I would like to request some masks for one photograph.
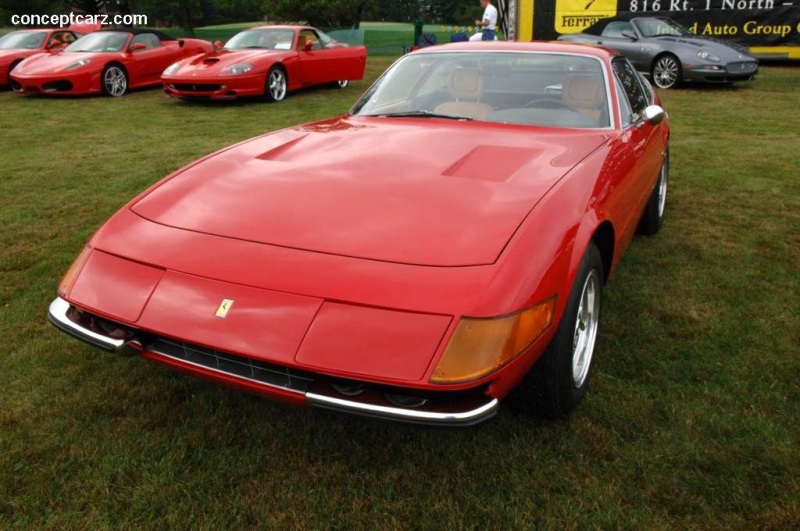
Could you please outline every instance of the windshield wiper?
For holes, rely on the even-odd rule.
[[[411,111],[388,113],[383,113],[370,116],[387,117],[411,117],[434,118],[438,118],[458,120],[473,120],[473,118],[468,116],[462,116],[436,113],[427,110],[414,110],[416,111]]]

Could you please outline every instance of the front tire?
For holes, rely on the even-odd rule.
[[[525,410],[545,418],[558,419],[568,417],[583,399],[587,389],[593,361],[599,322],[604,274],[602,258],[596,245],[593,241],[587,248],[582,259],[563,314],[556,333],[546,351],[520,385],[518,391],[518,399]]]
[[[349,84],[349,80],[340,80],[335,83],[335,84],[338,88],[342,89],[346,88]]]
[[[667,148],[655,187],[648,200],[637,228],[637,233],[645,235],[654,235],[659,231],[663,223],[665,216],[665,210],[669,170],[669,151]]]
[[[7,73],[7,77],[5,85],[8,87],[12,86],[11,85],[11,74],[16,67],[21,63],[21,59],[11,64]]]
[[[287,90],[287,78],[283,69],[277,66],[273,66],[269,71],[266,78],[264,95],[268,102],[278,102],[284,100]]]
[[[671,54],[664,54],[656,58],[651,70],[651,77],[655,85],[663,89],[673,88],[680,84],[682,80],[682,69],[679,61],[677,57]]]
[[[123,96],[128,91],[128,80],[126,72],[121,66],[114,64],[105,67],[102,74],[101,85],[103,93],[108,96],[115,97]]]

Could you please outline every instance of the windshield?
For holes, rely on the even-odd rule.
[[[119,52],[124,49],[130,35],[129,33],[121,32],[100,32],[87,35],[79,39],[70,45],[64,50],[67,52]]]
[[[0,40],[0,49],[37,49],[41,47],[47,36],[47,32],[41,31],[16,31],[5,35]]]
[[[225,44],[224,49],[229,50],[256,49],[268,49],[291,50],[294,38],[294,31],[289,29],[254,29],[239,33],[233,37]]]
[[[606,80],[602,63],[596,58],[578,55],[524,52],[477,52],[416,52],[402,57],[370,88],[351,110],[351,114],[361,116],[436,118],[575,128],[609,127],[609,113]]]
[[[683,36],[694,35],[691,31],[677,23],[671,20],[666,19],[648,18],[637,19],[632,21],[637,27],[642,35],[646,37],[673,36]]]

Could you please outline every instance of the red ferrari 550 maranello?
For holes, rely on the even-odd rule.
[[[159,85],[161,72],[169,65],[182,58],[210,51],[212,47],[211,42],[195,39],[176,39],[155,31],[125,28],[99,31],[85,36],[68,46],[62,53],[55,55],[40,55],[27,60],[14,70],[11,80],[12,87],[17,93],[70,95],[101,94],[112,96],[122,96],[130,89]]]
[[[316,85],[336,83],[342,89],[352,80],[363,79],[366,60],[366,48],[362,46],[349,46],[333,39],[316,28],[301,26],[263,26],[243,31],[231,38],[221,50],[183,60],[168,67],[162,75],[166,95],[187,99],[231,99],[249,96],[263,96],[269,101],[281,101],[288,91]]]
[[[4,88],[10,85],[10,73],[23,60],[30,57],[48,52],[56,53],[83,35],[73,30],[49,28],[51,29],[36,29],[13,31],[0,37],[0,88]]]
[[[488,42],[429,47],[402,57],[368,90],[347,115],[266,134],[215,153],[176,172],[134,199],[98,230],[68,270],[49,309],[49,320],[63,331],[108,351],[131,349],[146,358],[184,372],[278,400],[400,421],[447,426],[475,424],[494,415],[500,401],[516,388],[519,403],[546,417],[566,417],[586,393],[596,348],[602,291],[636,232],[655,234],[663,221],[669,165],[669,125],[655,93],[626,58],[608,50],[571,44]]]

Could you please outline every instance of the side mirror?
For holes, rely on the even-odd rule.
[[[634,41],[638,40],[638,39],[635,33],[630,29],[624,29],[626,30],[622,30],[621,34],[622,36]]]
[[[306,41],[304,45],[303,50],[307,52],[311,51],[314,43],[311,41]]]
[[[223,48],[223,44],[220,40],[216,40],[213,44],[213,51],[218,51],[222,49]]]
[[[136,43],[130,46],[128,52],[131,53],[148,48],[145,44],[140,42],[141,43]]]
[[[50,43],[46,46],[47,50],[54,53],[57,53],[62,50],[65,46],[65,44],[59,41],[54,41]]]
[[[652,125],[656,125],[662,122],[666,115],[666,111],[661,107],[657,105],[651,105],[646,107],[642,114],[642,120],[648,122]]]

